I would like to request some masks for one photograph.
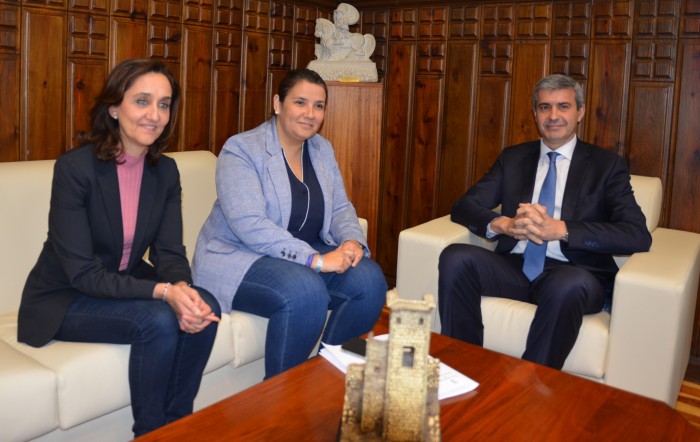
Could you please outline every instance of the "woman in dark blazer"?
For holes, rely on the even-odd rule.
[[[56,161],[52,186],[48,236],[38,260],[28,277],[23,293],[18,320],[18,340],[38,348],[53,339],[68,341],[130,344],[129,377],[135,436],[139,436],[192,412],[194,398],[214,342],[220,310],[215,299],[203,289],[190,286],[192,278],[182,239],[181,193],[177,166],[173,160],[161,155],[174,132],[179,100],[179,86],[164,64],[151,58],[122,61],[110,74],[91,112],[91,130],[82,146],[67,152]],[[148,263],[142,259],[148,249]]]

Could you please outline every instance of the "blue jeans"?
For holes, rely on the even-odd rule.
[[[132,410],[134,421],[133,432],[137,437],[193,412],[193,400],[199,389],[201,379],[213,345],[217,329],[217,323],[212,323],[200,333],[190,334],[180,331],[176,314],[168,304],[159,300],[123,299],[103,299],[82,295],[74,300],[67,312],[55,339],[65,341],[99,343],[130,344],[129,379]],[[196,288],[203,300],[209,304],[216,315],[220,317],[220,307],[214,297],[202,288]]]
[[[262,257],[253,264],[246,274],[234,297],[232,304],[233,309],[269,318],[265,348],[266,379],[306,361],[324,328],[328,309],[332,311],[322,337],[323,342],[335,345],[370,331],[380,315],[386,297],[387,285],[382,271],[378,264],[371,259],[363,258],[358,265],[342,274],[330,273],[317,273],[302,265],[271,257]],[[324,244],[312,244],[318,252],[325,253],[335,249]]]

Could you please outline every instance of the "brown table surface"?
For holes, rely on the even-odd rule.
[[[430,354],[480,383],[479,387],[472,392],[441,401],[441,424],[443,440],[514,440],[518,441],[563,440],[700,441],[700,433],[667,404],[439,335],[432,334]],[[315,357],[303,364],[142,437],[139,441],[175,440],[336,441],[344,399],[344,375],[322,357]],[[386,332],[386,321],[380,320],[374,331],[378,334]]]

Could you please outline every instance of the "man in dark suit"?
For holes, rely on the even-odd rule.
[[[482,296],[503,297],[536,304],[537,309],[529,331],[523,359],[561,369],[577,338],[583,315],[599,312],[611,294],[617,267],[611,255],[649,251],[652,238],[646,227],[645,218],[634,198],[625,159],[614,153],[578,140],[575,131],[585,112],[582,87],[565,75],[551,75],[539,81],[533,93],[533,111],[541,139],[504,149],[488,173],[458,200],[452,208],[451,219],[478,235],[499,240],[495,253],[475,245],[453,244],[441,253],[439,267],[439,309],[442,325],[442,333],[477,345],[483,345],[483,328],[480,303]],[[500,213],[492,210],[500,205]]]

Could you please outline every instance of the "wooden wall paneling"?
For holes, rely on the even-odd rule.
[[[364,34],[370,33],[375,37],[376,45],[375,50],[370,59],[376,64],[379,81],[383,81],[386,75],[388,47],[389,17],[389,11],[384,10],[361,11],[361,22],[360,32]]]
[[[532,92],[536,83],[544,76],[548,74],[550,41],[526,41],[520,43],[516,43],[512,84],[511,110],[509,117],[507,144],[512,145],[540,138],[535,122],[532,103]]]
[[[269,105],[265,102],[267,95],[267,62],[268,40],[267,35],[245,31],[243,38],[243,74],[241,90],[241,100],[242,124],[241,131],[249,130],[259,125],[266,120],[268,115],[266,111]]]
[[[666,195],[670,202],[668,227],[695,232],[700,232],[700,211],[697,206],[700,199],[700,126],[700,64],[700,40],[693,39],[680,42],[676,101],[676,111],[674,116],[676,129],[673,135],[674,156],[672,172],[673,176],[672,187],[668,188]]]
[[[489,169],[501,152],[502,148],[506,146],[507,124],[510,106],[510,98],[511,82],[510,78],[484,77],[479,80],[476,110],[475,114],[481,116],[476,127],[474,143],[474,159],[473,170],[471,174],[472,180],[468,185],[470,186],[477,182]]]
[[[416,50],[415,42],[389,42],[387,62],[387,79],[390,79],[385,86],[385,110],[384,147],[381,160],[382,174],[380,189],[380,213],[378,235],[379,248],[375,257],[385,273],[389,275],[395,274],[396,264],[396,251],[398,247],[398,235],[406,226],[406,186],[410,178],[408,169],[409,141],[411,136],[412,104]]]
[[[514,49],[512,38],[514,34],[514,11],[512,5],[483,5],[482,36],[480,49],[478,95],[475,114],[479,120],[477,125],[474,142],[474,160],[471,186],[485,174],[496,159],[502,148],[506,145],[508,124],[511,108],[510,95],[511,97]]]
[[[212,78],[211,143],[210,150],[218,155],[226,140],[231,136],[239,132],[240,124],[240,106],[242,46],[243,0],[216,0],[214,4],[214,30]]]
[[[66,106],[67,124],[67,131],[66,138],[68,142],[67,148],[79,146],[80,142],[78,136],[90,129],[89,112],[94,104],[94,99],[101,90],[108,73],[108,66],[107,59],[68,58],[67,86],[66,90],[68,94]]]
[[[39,9],[26,7],[22,8],[21,77],[21,104],[20,108],[21,116],[20,131],[21,159],[28,160],[57,158],[66,148],[65,122],[66,42],[67,16],[66,12],[47,8]]]
[[[214,26],[218,28],[234,27],[240,30],[242,26],[243,10],[243,0],[215,0],[214,7]]]
[[[109,15],[109,0],[68,0],[68,9],[72,11],[90,13],[105,15]]]
[[[212,0],[183,0],[183,18],[182,16],[183,23],[188,24],[212,27],[213,23],[214,6],[213,5]]]
[[[473,148],[472,139],[474,135],[474,106],[476,94],[476,87],[478,51],[478,45],[476,41],[453,41],[448,44],[447,73],[445,77],[445,83],[442,141],[442,145],[439,154],[439,167],[437,189],[437,200],[436,215],[440,216],[449,213],[453,204],[466,190],[471,180],[471,165]]]
[[[593,2],[592,31],[594,37],[605,38],[605,37],[626,38],[632,36],[634,9],[635,0],[597,0]]]
[[[350,83],[328,82],[328,99],[324,123],[319,133],[328,139],[333,143],[335,154],[344,182],[348,197],[353,204],[359,216],[368,220],[368,244],[373,256],[376,252],[378,231],[380,163],[381,159],[381,141],[383,118],[383,85],[379,83]]]
[[[268,78],[269,12],[270,1],[245,0],[243,14],[243,43],[241,93],[241,131],[249,130],[259,125],[267,119],[269,115],[267,111],[270,105],[266,101],[270,88],[267,82]]]
[[[629,78],[631,42],[624,40],[619,41],[609,40],[607,41],[596,41],[592,43],[589,80],[588,86],[586,114],[584,118],[585,130],[588,142],[622,153],[623,147],[627,105],[629,94]]]
[[[292,38],[291,33],[286,33],[282,35],[276,34],[270,34],[269,41],[268,75],[267,84],[267,89],[264,100],[265,108],[265,115],[269,118],[273,113],[273,108],[272,101],[279,88],[279,85],[284,77],[291,67],[292,63]]]
[[[551,46],[551,54],[549,74],[562,74],[570,76],[578,82],[582,86],[584,93],[588,88],[588,77],[590,53],[590,41],[586,40],[553,40]],[[579,138],[588,141],[585,129],[586,125],[586,115],[584,115],[584,119],[578,127],[577,134]],[[586,113],[590,110],[587,102],[586,104]]]
[[[110,63],[110,68],[112,68],[122,61],[130,58],[145,57],[147,53],[147,29],[145,17],[141,18],[115,17],[113,15],[110,20],[111,24],[110,53],[109,57]]]
[[[215,0],[214,25],[212,95],[211,124],[212,129],[210,150],[218,155],[226,140],[231,136],[239,132],[240,125],[241,77],[243,0]]]
[[[147,6],[148,0],[111,0],[111,16],[116,16],[127,17],[133,19],[147,19],[148,4]]]
[[[66,10],[67,4],[66,0],[22,0],[23,7],[24,6],[42,8],[48,8],[58,10]]]
[[[314,35],[317,12],[316,8],[297,5],[294,8],[294,23],[292,49],[292,57],[291,64],[292,68],[305,68],[311,61],[315,59],[315,39]]]
[[[181,88],[183,92],[182,96],[180,121],[188,123],[179,125],[180,135],[180,150],[208,150],[211,144],[210,140],[213,130],[210,125],[211,119],[210,115],[212,95],[212,55],[213,27],[209,26],[205,27],[186,24],[183,28],[183,54]],[[204,8],[204,14],[211,18],[211,11]],[[196,13],[197,8],[190,8],[191,13]]]
[[[590,39],[592,2],[588,0],[574,0],[572,1],[561,1],[554,2],[553,19],[553,37],[560,39],[564,38],[579,39]]]
[[[516,20],[514,54],[513,63],[510,65],[512,69],[511,109],[509,117],[507,144],[512,145],[539,138],[537,128],[534,122],[531,97],[534,86],[542,77],[548,75],[552,16],[552,5],[548,3],[527,3],[516,5]]]
[[[547,39],[551,38],[552,17],[553,12],[552,9],[553,5],[549,2],[538,2],[534,3],[518,3],[516,6],[516,18],[515,39],[532,39],[536,38],[543,39]]]
[[[182,5],[184,0],[148,0],[148,19],[151,19],[167,21],[171,21],[176,23],[180,22],[183,15]]]
[[[16,98],[20,96],[20,57],[17,55],[4,53],[0,52],[0,78],[2,78],[3,85],[0,89],[0,133],[0,161],[19,161],[24,155],[20,155],[20,101]]]
[[[681,0],[681,7],[680,28],[679,32],[681,37],[687,37],[696,38],[700,36],[700,3],[696,0]]]
[[[631,173],[643,175],[658,176],[667,188],[667,172],[670,144],[670,136],[673,107],[673,82],[675,78],[676,54],[675,40],[661,40],[654,38],[641,38],[633,42],[630,96],[630,106],[627,112],[629,121],[627,131],[628,135],[624,153],[628,160]],[[657,26],[650,24],[646,26],[639,25],[635,27],[652,30],[649,34],[640,34],[644,37],[656,37]],[[638,12],[643,13],[647,4],[642,4]],[[662,223],[665,217],[666,210],[662,210]],[[667,28],[665,32],[676,33]],[[665,199],[663,204],[668,205],[669,201]]]
[[[625,153],[631,174],[661,177],[665,189],[667,185],[667,171],[670,137],[673,97],[673,85],[668,83],[633,82],[630,88],[630,102],[628,114],[628,136],[625,146]]]
[[[17,161],[21,158],[20,151],[20,102],[18,98],[20,94],[20,6],[0,4],[0,77],[3,83],[0,89],[0,161]]]
[[[438,165],[438,153],[440,148],[442,119],[444,79],[440,77],[419,75],[416,79],[414,97],[412,146],[409,152],[410,158],[410,182],[408,190],[408,199],[406,207],[407,215],[407,226],[414,226],[435,218],[437,214],[437,196],[436,192],[438,188],[436,176]]]
[[[179,14],[180,9],[172,6],[171,0],[159,2],[157,6],[149,4],[150,14],[160,17],[164,16],[171,17],[167,20],[153,19],[149,18],[147,21],[147,56],[161,59],[166,65],[180,84],[182,84],[181,66],[182,34],[183,27],[180,21]],[[170,150],[182,150],[182,141],[179,133],[176,133],[170,143]],[[178,127],[184,126],[183,121],[182,112],[180,112],[177,121]]]
[[[68,53],[67,70],[66,133],[67,147],[73,147],[79,145],[78,135],[89,130],[89,112],[94,102],[94,98],[99,92],[107,76],[109,48],[109,32],[110,28],[107,4],[101,0],[93,3],[82,0],[71,0],[69,10],[91,11],[91,13],[77,12],[68,12]]]
[[[241,70],[240,65],[230,64],[221,64],[217,63],[214,67],[213,90],[214,90],[211,122],[212,128],[212,142],[211,151],[218,155],[226,140],[231,136],[239,132],[239,114],[240,80]]]
[[[665,201],[669,201],[667,227],[700,233],[700,211],[697,206],[700,199],[700,137],[700,86],[700,39],[694,38],[679,41],[674,120],[672,135],[672,156],[670,172],[672,175],[671,184],[665,188]],[[700,356],[700,303],[696,303],[691,350],[691,356]],[[696,37],[700,36],[700,4],[695,3],[693,12],[696,22],[692,23],[691,17],[684,17],[682,31],[686,34],[693,30]],[[686,11],[690,9],[686,6]]]

